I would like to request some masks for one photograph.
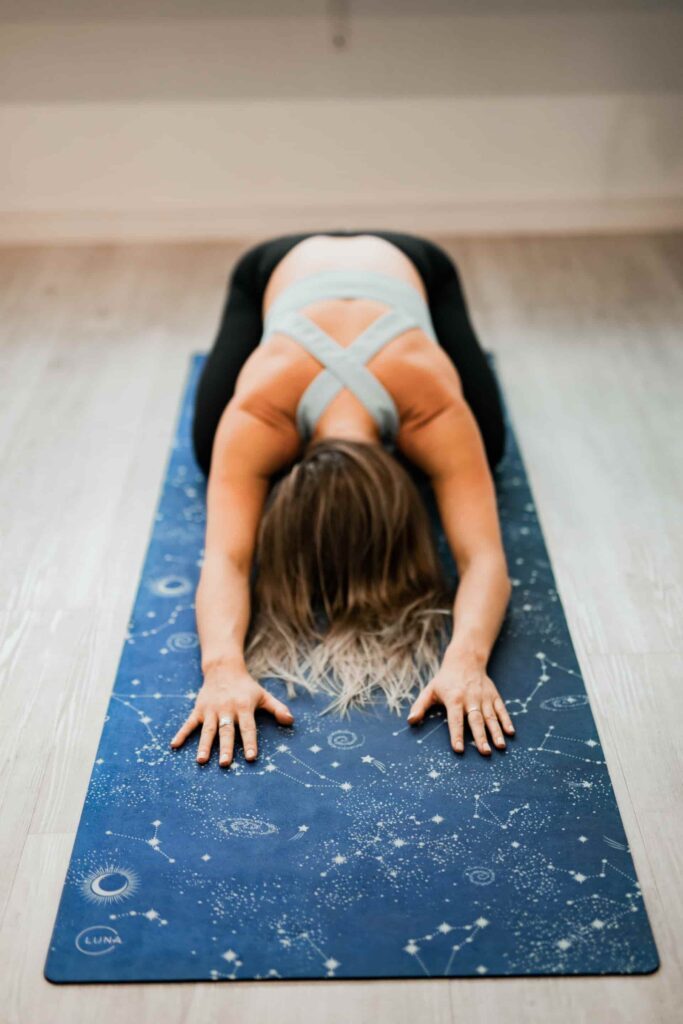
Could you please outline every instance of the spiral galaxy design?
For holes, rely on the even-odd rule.
[[[546,699],[539,704],[544,710],[555,711],[572,710],[586,705],[588,701],[586,694],[570,694]]]
[[[353,749],[361,746],[364,742],[364,737],[350,730],[344,729],[334,731],[328,735],[327,740],[329,745],[334,749]]]
[[[482,886],[491,884],[495,879],[495,873],[492,869],[485,867],[473,867],[467,869],[464,873],[464,877],[473,884]]]
[[[149,586],[150,590],[157,596],[166,597],[177,597],[189,593],[192,589],[192,584],[188,578],[173,574],[151,580]]]
[[[166,642],[166,647],[170,650],[178,653],[196,648],[200,642],[197,634],[193,632],[180,632],[170,635]]]
[[[237,818],[227,819],[219,823],[219,827],[224,833],[249,838],[254,838],[272,834],[278,831],[277,826],[272,823],[265,820],[254,817],[241,817]]]

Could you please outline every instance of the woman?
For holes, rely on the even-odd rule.
[[[486,665],[509,599],[510,589],[491,472],[503,454],[504,430],[500,397],[494,377],[470,324],[456,269],[442,249],[417,236],[379,231],[367,233],[337,232],[279,237],[250,249],[234,268],[219,333],[198,384],[192,438],[198,463],[208,476],[206,543],[196,605],[204,681],[191,714],[170,743],[176,749],[202,723],[197,760],[206,763],[218,732],[220,766],[232,763],[237,727],[247,761],[257,758],[256,709],[270,712],[282,726],[294,722],[291,710],[260,685],[255,676],[278,676],[289,684],[330,691],[339,710],[366,703],[380,690],[395,710],[410,693],[420,667],[429,669],[430,680],[412,704],[408,722],[419,723],[432,703],[445,704],[452,748],[464,752],[463,722],[467,719],[479,753],[491,754],[486,731],[500,750],[515,730]],[[424,505],[402,459],[429,478],[460,578],[454,602],[450,601]],[[451,613],[455,626],[443,649]]]

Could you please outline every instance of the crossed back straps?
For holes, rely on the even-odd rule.
[[[368,271],[323,271],[296,282],[281,293],[271,306],[265,319],[262,343],[275,331],[289,335],[325,367],[306,388],[297,406],[296,419],[298,429],[303,439],[310,437],[322,413],[345,386],[361,401],[376,421],[383,441],[393,442],[399,427],[399,416],[393,399],[386,389],[364,364],[398,335],[417,326],[437,342],[428,307],[416,289],[401,280]],[[298,309],[322,298],[362,298],[373,298],[396,307],[381,315],[347,346],[343,347]]]

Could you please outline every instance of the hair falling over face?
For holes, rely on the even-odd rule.
[[[299,462],[271,489],[258,532],[252,600],[252,619],[244,650],[248,669],[254,677],[277,677],[286,683],[291,698],[298,687],[330,694],[333,699],[326,709],[346,713],[350,707],[370,704],[383,694],[389,707],[399,713],[417,686],[437,672],[451,626],[452,598],[437,554],[426,508],[412,479],[394,457],[378,444],[341,439],[327,439],[313,443]]]

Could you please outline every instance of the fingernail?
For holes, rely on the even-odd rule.
[[[249,748],[245,750],[246,757],[250,758],[254,756],[255,752],[253,748]]]
[[[463,743],[459,741],[456,741],[455,746],[456,751],[461,752],[462,752],[463,748]]]
[[[484,743],[483,746],[484,751],[489,752],[490,752],[491,749],[488,743]]]
[[[227,756],[220,758],[220,763],[221,765],[225,765],[228,764],[229,760]]]

